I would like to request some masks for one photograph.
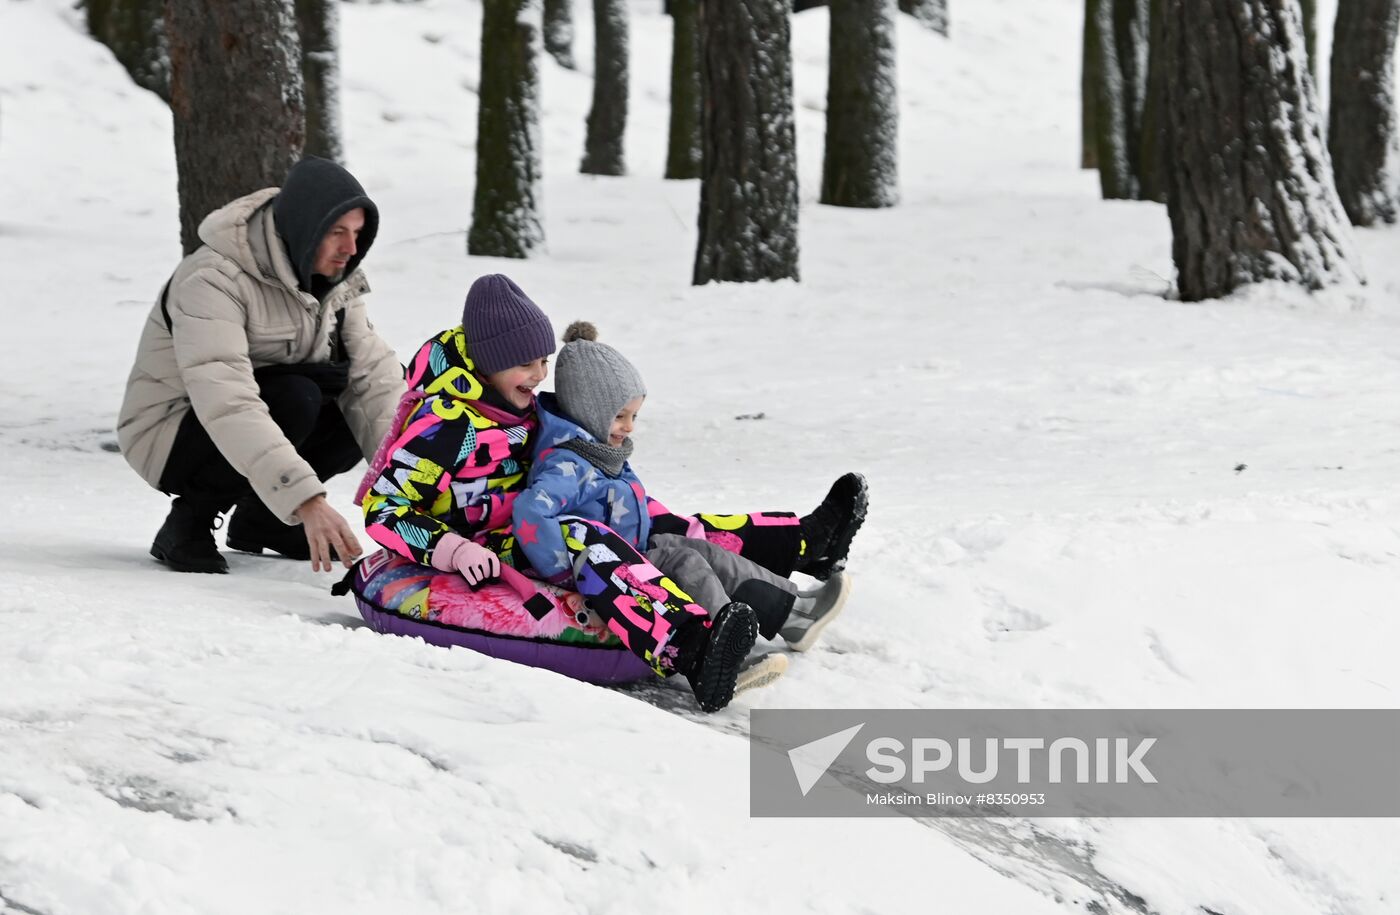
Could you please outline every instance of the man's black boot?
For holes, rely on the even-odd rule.
[[[212,532],[219,525],[221,506],[217,504],[195,502],[183,497],[177,497],[172,503],[171,508],[150,549],[150,554],[174,571],[198,573],[228,573],[227,562],[219,552]]]
[[[310,550],[303,527],[284,524],[268,509],[256,495],[250,494],[240,499],[230,517],[227,528],[226,541],[229,548],[250,553],[262,553],[265,549],[295,560],[310,561]]]

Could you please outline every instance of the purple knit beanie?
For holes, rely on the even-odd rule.
[[[469,353],[478,372],[483,375],[488,375],[542,358],[555,352],[554,334],[548,317],[513,281],[501,274],[480,276],[473,284],[466,297],[462,321]]]

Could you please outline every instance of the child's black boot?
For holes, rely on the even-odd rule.
[[[864,477],[857,473],[846,473],[835,482],[824,500],[812,513],[799,519],[806,548],[798,562],[796,570],[822,580],[843,569],[854,537],[865,519],[868,507],[868,487]]]
[[[675,669],[687,677],[701,709],[706,712],[718,711],[728,705],[734,694],[736,682],[745,659],[757,639],[758,625],[754,611],[746,603],[733,602],[724,606],[706,628],[698,617],[694,625],[676,633],[675,642],[679,642]]]

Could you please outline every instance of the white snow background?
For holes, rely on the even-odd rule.
[[[924,912],[1395,913],[1400,907],[1394,820],[1050,820],[1004,824],[909,820],[752,820],[748,815],[747,714],[752,707],[1394,707],[1400,575],[1400,265],[1393,228],[1357,233],[1370,285],[1313,296],[1278,285],[1195,306],[1162,299],[1172,269],[1167,215],[1160,204],[1100,201],[1095,173],[1078,170],[1081,1],[953,0],[951,41],[899,17],[901,205],[881,212],[819,207],[827,21],[824,9],[794,18],[801,198],[802,283],[690,286],[698,183],[663,181],[671,30],[657,0],[633,3],[628,178],[578,175],[591,82],[590,7],[574,3],[580,73],[542,59],[545,251],[527,263],[468,258],[481,8],[475,0],[349,5],[342,8],[343,117],[348,164],[382,208],[382,231],[367,260],[372,316],[402,357],[458,316],[467,285],[482,272],[507,271],[562,325],[586,317],[641,367],[650,389],[634,463],[654,493],[679,510],[810,509],[843,470],[868,474],[873,508],[851,556],[856,591],[845,614],[781,681],[706,719],[482,656],[374,634],[308,565],[231,553],[229,577],[174,576],[146,554],[167,505],[114,454],[114,419],[143,318],[180,255],[170,113],[85,34],[70,0],[0,0],[0,442],[6,485],[0,540],[0,911],[32,913],[577,912]],[[1047,846],[1072,850],[1126,895],[1047,863]],[[353,520],[353,473],[334,481],[332,499]],[[1325,3],[1318,30],[1326,53],[1331,8]]]

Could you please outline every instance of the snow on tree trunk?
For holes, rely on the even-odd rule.
[[[1322,139],[1316,96],[1308,76],[1301,22],[1295,0],[1164,0],[1164,45],[1167,90],[1165,110],[1169,144],[1169,208],[1180,297],[1188,302],[1220,297],[1249,282],[1272,279],[1299,283],[1313,290],[1332,283],[1359,280],[1351,232],[1331,178],[1331,163]]]
[[[571,0],[544,0],[544,49],[560,66],[570,69],[576,68],[573,52],[574,29],[572,19]]]
[[[899,11],[910,15],[927,27],[945,36],[949,36],[948,0],[898,0]]]
[[[894,0],[831,0],[826,138],[821,197],[823,204],[853,207],[885,207],[894,205],[898,198],[897,165],[897,81],[894,36]]]
[[[1148,36],[1148,0],[1093,0],[1091,5],[1099,47],[1100,74],[1096,104],[1097,156],[1102,195],[1106,199],[1136,199],[1140,192],[1141,123],[1146,83]]]
[[[703,154],[698,243],[693,279],[695,286],[714,281],[749,282],[768,279],[798,278],[798,198],[789,7],[790,0],[701,0],[701,68],[704,97]]]
[[[1100,41],[1098,34],[1096,9],[1100,0],[1085,0],[1085,11],[1082,47],[1081,82],[1081,168],[1092,169],[1098,167],[1098,136],[1097,115],[1099,84],[1102,79],[1102,67]]]
[[[298,28],[302,52],[301,64],[307,115],[305,153],[340,162],[344,162],[340,128],[339,105],[338,28],[338,0],[295,0]]]
[[[210,211],[255,190],[280,184],[288,169],[300,158],[304,146],[306,117],[303,99],[300,51],[292,0],[168,0],[165,21],[170,50],[172,108],[179,191],[182,244],[186,253],[198,248],[197,225]]]
[[[585,174],[617,176],[625,174],[624,138],[628,105],[628,24],[626,0],[594,0],[595,36],[595,65],[592,105],[588,116],[584,155],[579,170]]]
[[[1315,85],[1318,69],[1316,47],[1316,0],[1299,0],[1300,4],[1309,74],[1313,77]],[[1338,7],[1347,6],[1353,0],[1342,0]]]
[[[1138,173],[1140,198],[1165,203],[1167,198],[1166,158],[1168,154],[1164,114],[1166,87],[1162,45],[1163,26],[1162,11],[1162,0],[1150,0],[1148,27],[1149,33],[1146,87],[1141,120],[1141,144]]]
[[[164,21],[164,0],[86,0],[87,27],[91,35],[109,47],[136,84],[155,93],[168,103],[170,98],[170,64]]]
[[[1400,0],[1349,0],[1338,5],[1331,59],[1331,99],[1328,144],[1332,158],[1337,189],[1351,223],[1361,226],[1395,222],[1400,208],[1400,171],[1397,167],[1397,138],[1393,80],[1397,24],[1400,20]]]
[[[701,119],[702,93],[699,57],[699,0],[673,0],[669,11],[673,19],[673,46],[671,76],[670,119],[668,150],[665,178],[672,179],[699,178],[701,173]]]
[[[539,185],[541,176],[537,62],[540,27],[538,0],[484,0],[479,95],[476,176],[472,224],[468,233],[468,251],[471,255],[523,258],[543,242],[543,230],[538,211]]]

